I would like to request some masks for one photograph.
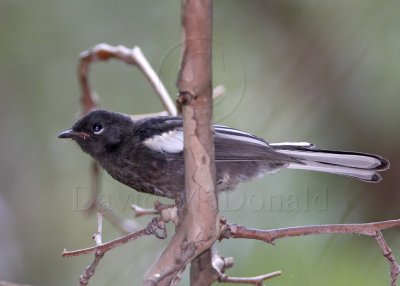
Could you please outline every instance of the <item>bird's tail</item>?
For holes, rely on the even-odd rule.
[[[298,160],[297,162],[290,163],[287,168],[317,171],[342,175],[369,182],[378,182],[383,180],[378,172],[389,168],[389,162],[384,158],[377,155],[356,152],[324,150],[320,149],[315,149],[314,145],[302,142],[300,143],[282,143],[270,144],[274,149],[276,151],[290,156]]]

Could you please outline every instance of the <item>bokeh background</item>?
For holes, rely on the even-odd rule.
[[[215,118],[217,122],[251,132],[272,141],[309,141],[325,148],[355,150],[380,154],[391,160],[391,169],[383,174],[385,180],[379,184],[370,184],[331,175],[285,170],[241,186],[237,191],[220,196],[221,211],[230,221],[258,228],[270,228],[312,224],[365,222],[399,218],[400,104],[400,1],[390,0],[319,1],[315,0],[255,1],[220,0],[215,2],[214,21],[214,85],[224,84],[226,94],[215,102]],[[76,71],[79,52],[102,42],[132,46],[139,45],[161,77],[172,95],[177,94],[174,83],[179,65],[180,17],[180,1],[126,1],[85,0],[53,1],[1,0],[0,8],[0,279],[33,285],[76,285],[83,268],[92,260],[92,256],[61,258],[61,251],[91,246],[96,224],[96,216],[88,216],[82,211],[89,186],[89,159],[71,142],[57,140],[57,134],[71,125],[79,113],[79,93]],[[228,273],[235,276],[249,276],[277,270],[283,270],[283,276],[273,280],[270,285],[387,285],[389,268],[373,239],[351,235],[328,235],[278,240],[275,246],[252,241],[228,240],[217,245],[221,255],[235,257],[237,263]],[[161,110],[161,104],[142,74],[133,67],[114,61],[93,65],[91,79],[104,108],[131,114],[156,112]],[[136,285],[168,241],[146,238],[121,247],[107,254],[97,269],[91,285]],[[104,173],[102,190],[107,203],[127,218],[133,217],[128,205],[135,203],[150,207],[156,198],[140,195],[115,182]],[[399,230],[389,230],[384,232],[395,254],[400,257]],[[121,234],[106,222],[104,240],[109,240]],[[140,219],[138,223],[145,224],[148,219]]]

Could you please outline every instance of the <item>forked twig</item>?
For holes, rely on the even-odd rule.
[[[385,240],[381,232],[383,230],[396,227],[400,227],[400,219],[379,222],[356,224],[344,224],[318,225],[294,227],[266,230],[253,229],[238,225],[226,223],[226,221],[221,220],[222,231],[221,235],[221,239],[226,238],[239,238],[260,240],[270,244],[274,244],[276,239],[300,236],[324,234],[336,234],[340,233],[345,234],[357,234],[372,237],[376,240],[381,250],[383,255],[388,261],[390,265],[390,276],[391,286],[396,286],[398,276],[400,272],[400,267]]]
[[[76,250],[70,251],[64,250],[62,254],[63,257],[68,257],[77,256],[85,254],[91,254],[95,253],[100,252],[104,253],[116,247],[137,239],[143,236],[152,234],[149,232],[148,227],[146,227],[139,230],[116,239],[102,244],[87,248]]]
[[[281,275],[281,271],[277,271],[270,273],[265,274],[251,277],[235,277],[225,274],[225,270],[233,266],[235,260],[231,257],[226,258],[219,255],[215,249],[216,248],[212,248],[212,266],[218,277],[217,280],[222,283],[246,284],[262,286],[264,281],[275,277]]]
[[[322,234],[335,234],[339,233],[348,234],[357,234],[369,236],[376,236],[379,231],[390,228],[396,227],[400,227],[400,219],[396,220],[390,220],[381,222],[354,224],[341,224],[321,225],[317,225],[294,227],[266,230],[254,229],[239,225],[226,223],[225,221],[221,221],[223,229],[222,238],[240,238],[261,240],[270,244],[274,244],[275,240],[288,237]]]
[[[81,286],[84,285],[88,285],[90,278],[94,275],[96,268],[100,261],[104,256],[105,252],[97,251],[95,253],[95,257],[92,263],[87,266],[83,272],[79,279],[80,283]],[[93,236],[93,238],[97,246],[102,244],[102,227],[103,217],[102,215],[99,211],[97,214],[97,231]]]
[[[96,268],[100,261],[104,256],[106,252],[114,248],[132,241],[144,236],[153,235],[161,239],[166,238],[166,233],[165,224],[161,218],[155,218],[150,221],[146,227],[142,229],[132,233],[113,240],[106,243],[102,243],[102,215],[98,212],[98,229],[93,238],[96,242],[96,246],[78,250],[70,251],[64,250],[62,254],[63,257],[79,256],[85,254],[95,254],[95,257],[92,263],[87,266],[80,277],[80,285],[88,285],[90,278],[94,275]]]
[[[175,105],[162,82],[143,54],[140,48],[136,46],[132,50],[123,46],[118,46],[116,47],[103,43],[81,53],[80,58],[80,64],[78,69],[82,92],[82,104],[88,107],[84,110],[87,111],[93,109],[96,105],[96,96],[89,84],[88,73],[90,64],[97,61],[106,61],[110,59],[117,59],[127,64],[136,65],[144,74],[158,95],[165,109],[170,115],[175,116],[177,115],[177,111]]]
[[[396,286],[399,273],[400,273],[400,267],[395,258],[390,248],[386,242],[381,232],[382,231],[378,231],[374,237],[380,247],[381,250],[383,255],[389,263],[390,265],[390,276],[391,286]]]

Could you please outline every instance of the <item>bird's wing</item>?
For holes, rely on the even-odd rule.
[[[267,160],[283,162],[293,162],[297,160],[290,156],[277,152],[263,139],[254,135],[235,129],[220,125],[214,125],[215,159],[217,161],[265,161]]]
[[[214,132],[215,154],[215,161],[261,161],[268,160],[284,162],[295,162],[299,161],[288,155],[277,152],[263,139],[254,135],[235,129],[220,125],[214,125]],[[184,145],[183,140],[183,122],[181,117],[158,117],[144,119],[137,124],[137,128],[135,132],[135,137],[140,139],[146,147],[161,153],[167,153],[178,159],[182,157]]]
[[[182,151],[183,153],[183,122],[181,117],[153,117],[151,118],[145,118],[136,122],[136,127],[134,133],[134,138],[140,142],[146,147],[152,150],[160,153],[169,154],[177,159],[183,158]]]

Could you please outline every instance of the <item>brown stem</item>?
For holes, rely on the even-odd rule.
[[[95,253],[95,257],[92,263],[86,267],[79,279],[80,284],[81,286],[88,285],[90,278],[94,275],[96,268],[100,261],[104,256],[105,253],[103,252],[98,252],[100,253]]]
[[[275,240],[280,238],[300,236],[322,234],[344,233],[347,234],[354,233],[369,236],[375,236],[378,231],[386,229],[400,226],[400,219],[398,220],[392,220],[380,222],[357,224],[342,224],[320,225],[305,226],[284,228],[268,230],[263,230],[247,228],[247,227],[234,224],[226,224],[225,229],[222,235],[222,238],[240,238],[260,240],[274,245]]]
[[[281,238],[322,234],[334,234],[338,233],[349,234],[358,234],[373,237],[377,242],[384,256],[390,264],[390,286],[396,286],[398,277],[400,273],[400,266],[397,262],[390,248],[387,244],[381,232],[383,230],[396,227],[400,227],[400,219],[379,222],[356,224],[343,224],[319,225],[295,227],[267,230],[251,229],[240,225],[225,223],[227,222],[221,220],[222,229],[221,238],[240,238],[260,240],[274,245],[275,240]]]
[[[209,286],[214,282],[218,280],[219,276],[217,272],[213,267],[212,254],[212,249],[208,249],[191,262],[190,275],[190,285],[205,286]]]
[[[91,247],[83,249],[71,251],[64,250],[62,254],[64,258],[65,257],[76,256],[84,254],[99,253],[103,253],[128,242],[135,240],[143,236],[153,234],[160,238],[166,238],[166,233],[164,236],[165,230],[165,224],[160,217],[154,217],[148,224],[145,228],[139,230],[121,237],[114,240]],[[159,230],[162,230],[162,234],[158,233]]]
[[[183,53],[178,81],[179,100],[184,120],[185,198],[184,208],[177,211],[180,215],[175,234],[170,243],[145,276],[143,285],[170,285],[183,267],[194,258],[212,246],[217,237],[219,232],[217,220],[218,210],[217,198],[215,192],[215,171],[212,120],[211,44],[212,18],[212,0],[184,0],[182,8],[183,43]]]
[[[249,277],[235,277],[222,274],[218,280],[219,282],[223,282],[239,284],[249,284],[258,286],[262,286],[264,281],[281,275],[281,271],[276,271],[274,272],[265,274],[257,276]]]
[[[390,248],[387,244],[381,232],[382,231],[378,231],[374,238],[377,242],[381,249],[383,256],[387,259],[389,263],[391,268],[390,271],[390,276],[391,286],[396,286],[399,273],[400,273],[400,267],[395,258]]]
[[[79,256],[80,255],[87,254],[91,254],[99,252],[106,252],[116,247],[139,238],[146,235],[150,235],[150,234],[146,229],[148,228],[144,228],[142,229],[137,231],[108,242],[88,248],[71,251],[64,250],[62,254],[63,257]]]

